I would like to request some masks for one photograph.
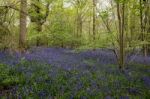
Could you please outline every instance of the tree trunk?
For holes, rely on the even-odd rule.
[[[39,35],[38,34],[37,39],[36,46],[40,46],[41,45],[40,42],[41,38],[40,40],[40,34],[42,31],[42,25],[40,23],[36,23],[37,25],[37,31]]]
[[[149,4],[150,2],[147,0],[142,1],[144,2],[145,11],[144,12],[144,20],[143,21],[144,25],[144,29],[145,41],[148,42],[149,42],[148,40],[150,25],[149,24],[150,20],[150,16],[149,12],[150,8],[149,10],[150,6]],[[148,55],[148,48],[149,44],[147,43],[145,44],[144,45],[144,56],[147,57]]]
[[[27,26],[26,28],[27,22],[27,15],[24,13],[27,13],[27,0],[21,0],[21,3],[20,8],[21,8],[20,13],[20,29],[19,42],[19,46],[21,50],[22,48],[22,51],[25,47],[26,38]]]
[[[45,7],[45,11],[46,11],[44,15],[43,14],[42,9],[37,5],[36,4],[36,3],[40,4],[42,1],[41,0],[37,0],[37,2],[33,1],[31,4],[34,10],[35,13],[34,14],[36,13],[36,15],[39,16],[35,18],[31,16],[31,22],[35,22],[36,24],[36,30],[38,34],[38,36],[36,38],[36,44],[37,46],[44,45],[41,43],[41,39],[40,34],[42,31],[42,26],[46,21],[47,18],[49,14],[49,7],[50,3],[48,0]],[[46,41],[46,46],[48,46],[48,41]]]
[[[83,36],[82,35],[82,25],[83,25],[81,16],[80,14],[79,21],[79,29],[80,33],[79,37]]]
[[[142,0],[140,0],[140,20],[141,34],[141,39],[143,43],[145,39],[144,33],[144,29],[143,18],[143,6],[142,8],[143,3]],[[144,57],[146,53],[145,47],[145,44],[143,44],[142,46],[142,50]]]
[[[96,36],[95,38],[96,34],[96,4],[95,0],[93,0],[93,41],[95,41],[95,40]]]
[[[145,45],[145,42],[144,41],[148,42],[148,38],[147,40],[148,36],[149,30],[149,19],[150,21],[149,16],[150,18],[149,13],[149,4],[148,0],[140,0],[139,4],[140,2],[140,16],[141,30],[141,36],[142,38],[141,39],[144,43],[142,46],[142,51],[144,56],[147,57],[148,53],[148,45],[150,45],[146,43]]]
[[[77,7],[77,15],[76,24],[77,22],[76,27],[77,27],[76,30],[76,36],[79,37],[79,9]]]
[[[119,27],[119,67],[122,71],[124,68],[124,63],[125,65],[124,58],[124,53],[125,55],[124,50],[124,4],[121,6],[119,2],[117,4],[117,9],[118,19],[119,25],[118,23]]]

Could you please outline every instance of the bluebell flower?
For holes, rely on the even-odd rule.
[[[130,99],[129,96],[122,96],[118,99]]]
[[[150,88],[150,77],[145,76],[145,77],[142,78],[142,80],[143,80],[146,87]]]
[[[105,99],[115,99],[110,96],[106,96]]]
[[[136,95],[140,93],[138,89],[136,88],[128,88],[128,90],[129,94],[133,94]]]

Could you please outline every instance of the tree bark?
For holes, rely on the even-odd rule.
[[[19,42],[19,47],[22,49],[26,48],[25,47],[26,37],[27,29],[26,24],[27,26],[27,15],[24,13],[27,13],[27,0],[21,0],[20,9],[21,7],[20,14],[20,29]]]
[[[95,38],[96,34],[96,2],[97,1],[93,0],[93,38],[94,42],[95,40],[96,36]]]
[[[141,39],[143,43],[145,39],[144,33],[144,29],[143,18],[143,6],[142,8],[143,3],[142,0],[140,0],[140,20],[141,34]],[[144,57],[146,52],[145,48],[145,44],[143,44],[142,46],[142,50]]]
[[[117,2],[117,7],[118,21],[119,25],[118,23],[119,27],[118,25],[119,29],[119,67],[122,71],[124,68],[124,63],[125,65],[124,57],[124,53],[125,55],[124,50],[124,2],[121,6],[119,2]]]
[[[144,25],[144,31],[145,41],[148,42],[150,41],[148,41],[149,31],[150,25],[149,24],[150,20],[149,9],[150,8],[149,1],[147,0],[145,0],[143,1],[145,10],[144,13],[144,17],[143,21]],[[145,44],[144,45],[144,56],[147,57],[148,55],[148,48],[149,44],[147,43]]]

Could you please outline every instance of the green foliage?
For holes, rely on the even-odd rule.
[[[10,67],[6,65],[2,64],[0,64],[0,90],[4,90],[8,88],[19,84],[23,82],[23,79],[21,74],[16,73],[16,71]]]
[[[31,19],[32,22],[43,22],[41,21],[45,20],[46,8],[44,4],[45,3],[47,2],[38,1],[36,0],[32,0],[31,3],[31,5],[29,9],[29,12]]]
[[[4,48],[9,44],[5,42],[7,41],[7,40],[10,35],[10,31],[7,24],[6,16],[8,12],[8,9],[6,8],[7,9],[0,7],[0,48]]]
[[[132,78],[136,78],[133,80],[131,80],[129,81],[125,74],[121,73],[117,74],[109,72],[105,72],[105,70],[100,70],[102,71],[97,70],[87,75],[86,74],[79,78],[75,78],[76,75],[80,74],[80,71],[73,71],[75,70],[69,71],[69,72],[62,69],[58,69],[57,67],[59,73],[56,75],[51,77],[51,76],[47,74],[49,73],[44,71],[44,68],[48,68],[50,71],[52,67],[46,64],[44,64],[37,62],[26,62],[21,65],[23,65],[27,68],[32,65],[34,69],[36,68],[31,77],[26,80],[27,82],[30,81],[30,83],[27,83],[21,87],[20,88],[20,92],[18,93],[24,94],[24,89],[23,89],[26,85],[27,89],[31,84],[34,92],[29,95],[30,96],[23,96],[26,97],[31,97],[35,98],[36,96],[38,99],[39,95],[38,93],[42,91],[49,93],[53,97],[62,99],[69,98],[71,97],[72,93],[73,90],[77,87],[76,85],[77,83],[81,83],[82,85],[82,87],[75,92],[75,97],[73,98],[79,98],[84,97],[93,98],[93,97],[103,98],[107,96],[109,94],[113,97],[118,98],[121,96],[128,96],[133,98],[142,96],[146,93],[143,92],[147,92],[147,88],[145,91],[144,88],[143,84],[139,79],[138,81],[138,77],[143,75],[144,73],[145,75],[144,71],[147,67],[145,65],[144,69],[143,66],[138,65],[138,66],[139,69],[135,69],[138,71],[133,71],[129,73]],[[97,85],[100,86],[101,90],[100,92],[94,91],[96,90],[91,90],[89,95],[87,90],[93,87],[91,83],[92,81],[96,81]],[[129,94],[128,91],[129,88],[137,88],[139,89],[141,93],[139,95]],[[111,65],[107,68],[116,70],[116,66],[113,66]],[[137,65],[133,64],[131,68],[135,68]],[[90,65],[94,65],[95,64],[91,64],[91,60],[89,60]],[[139,70],[141,70],[141,66],[142,67],[142,71],[140,74]],[[46,80],[49,83],[45,83]],[[97,79],[99,78],[103,80],[101,80]],[[93,95],[93,93],[95,93],[94,97]],[[85,61],[88,63],[88,60]],[[48,96],[47,94],[46,97]]]
[[[127,51],[137,48],[141,49],[144,45],[148,46],[149,51],[149,40],[150,36],[149,29],[149,9],[142,0],[141,4],[135,0],[115,0],[110,2],[104,3],[107,1],[103,0],[99,3],[95,2],[97,6],[96,15],[96,39],[92,41],[93,35],[93,1],[91,0],[36,0],[32,0],[28,5],[28,18],[29,18],[27,26],[28,32],[26,33],[27,37],[25,37],[27,42],[27,47],[36,46],[39,40],[41,46],[49,46],[68,47],[80,49],[107,48],[114,48],[119,49],[119,39],[118,41],[119,34],[118,27],[119,29],[116,7],[116,3],[121,3],[120,7],[121,9],[123,2],[125,6],[124,12],[125,16],[124,18],[125,22],[124,28],[125,27],[124,33],[125,37],[125,46]],[[19,34],[19,15],[18,11],[19,11],[18,3],[14,3],[10,2],[11,0],[1,1],[0,14],[0,49],[16,49],[18,46],[19,38],[18,40]],[[6,7],[4,5],[12,5],[12,8]],[[145,35],[142,41],[142,32]],[[122,12],[120,8],[120,15],[122,15]],[[141,17],[143,22],[143,27],[141,21]],[[143,32],[141,29],[141,26],[143,28]],[[104,7],[106,3],[107,7]],[[82,34],[80,32],[82,28]]]
[[[0,49],[11,49],[16,48],[17,44],[16,45],[17,36],[16,38],[17,33],[14,32],[16,32],[15,28],[16,30],[16,26],[14,29],[14,25],[13,22],[14,18],[13,15],[10,15],[14,12],[10,12],[12,11],[7,7],[0,7]]]
[[[44,63],[40,63],[36,61],[23,61],[15,67],[14,72],[10,71],[9,67],[5,65],[0,65],[0,70],[2,70],[0,73],[2,78],[1,79],[1,85],[6,86],[14,85],[17,84],[19,88],[17,92],[19,94],[24,98],[39,98],[40,96],[46,98],[49,98],[49,96],[53,98],[65,99],[74,96],[74,98],[80,98],[84,97],[91,98],[104,98],[109,95],[112,97],[116,98],[120,98],[120,96],[128,96],[131,98],[147,97],[148,93],[148,89],[144,86],[142,81],[138,78],[149,75],[144,71],[148,69],[148,67],[147,66],[139,65],[132,64],[131,69],[134,69],[128,73],[131,76],[128,76],[123,73],[121,73],[109,72],[102,68],[98,68],[101,70],[97,70],[92,72],[88,72],[82,73],[84,71],[75,70],[67,71],[63,69],[55,67],[49,65]],[[139,93],[141,94],[128,93],[129,88],[134,89],[138,88]],[[92,82],[96,82],[97,88],[98,86],[101,90],[102,91],[97,91],[93,89],[89,90],[94,87]],[[115,71],[117,66],[113,65],[109,65],[106,67],[113,71]],[[90,65],[94,65],[94,60],[85,60],[84,62],[88,63]],[[19,78],[20,76],[20,72],[22,73],[22,80],[24,77],[24,83],[20,82],[21,78]],[[54,71],[58,73],[54,75],[50,73],[54,73]],[[23,71],[18,71],[21,68],[23,68]],[[30,76],[29,77],[28,72],[30,75],[31,70],[32,72]],[[46,93],[42,96],[42,92]],[[80,88],[76,91],[75,90],[76,88]],[[81,82],[81,87],[77,84],[80,84]],[[130,81],[128,77],[132,78],[131,79]],[[78,76],[81,75],[82,74],[82,76]]]
[[[120,3],[125,3],[129,1],[127,0],[115,0],[115,2]]]
[[[100,14],[101,16],[104,20],[108,18],[109,16],[109,12],[107,11],[102,11]]]

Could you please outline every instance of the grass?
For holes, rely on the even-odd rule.
[[[38,99],[42,98],[47,99],[47,98],[58,99],[66,99],[70,98],[81,99],[88,99],[95,98],[95,99],[111,97],[112,98],[118,99],[122,97],[127,97],[133,99],[148,99],[150,95],[149,93],[149,89],[144,83],[141,79],[144,76],[149,76],[148,72],[144,72],[144,69],[147,69],[147,66],[137,65],[136,66],[132,65],[135,69],[129,73],[131,75],[130,76],[120,72],[116,72],[114,68],[116,68],[117,67],[109,66],[109,68],[113,70],[112,71],[108,71],[105,69],[101,69],[94,71],[93,72],[90,68],[84,71],[72,70],[68,71],[61,68],[60,68],[46,64],[34,61],[25,61],[13,67],[11,67],[1,64],[1,74],[1,78],[0,85],[1,91],[10,90],[6,93],[0,94],[3,98],[8,96],[12,98],[22,97],[24,99]]]

